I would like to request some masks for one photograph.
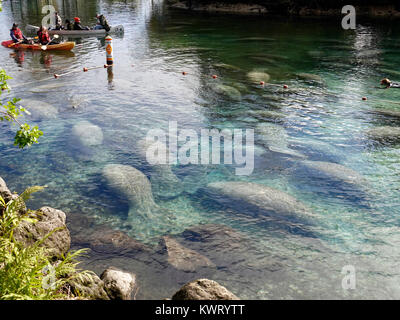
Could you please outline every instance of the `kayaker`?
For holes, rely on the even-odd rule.
[[[97,24],[94,28],[95,30],[104,29],[108,32],[112,29],[111,28],[107,20],[104,15],[100,14],[97,14],[96,17],[98,20]]]
[[[81,25],[81,21],[79,17],[75,17],[74,20],[73,30],[89,30],[89,28],[88,27],[84,27]]]
[[[46,27],[42,26],[41,26],[38,31],[37,34],[39,42],[42,45],[48,45],[53,44],[53,42],[50,37],[50,36]]]
[[[10,35],[14,43],[20,43],[29,44],[32,42],[27,38],[26,38],[22,32],[18,27],[18,24],[14,23],[11,30],[10,31]]]
[[[73,25],[69,19],[66,19],[65,22],[65,29],[68,30],[73,30]]]
[[[389,78],[385,78],[381,80],[381,85],[383,85],[386,87],[383,89],[394,88],[400,88],[400,83],[395,83],[388,79]]]
[[[59,12],[55,12],[55,30],[62,30],[63,28],[62,24],[62,20],[59,14],[57,13]]]

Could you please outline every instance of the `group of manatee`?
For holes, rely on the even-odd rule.
[[[127,200],[129,204],[128,220],[132,222],[139,223],[144,220],[167,226],[163,230],[167,230],[168,224],[174,223],[174,213],[156,204],[153,194],[159,197],[177,197],[187,191],[185,185],[168,164],[151,165],[148,176],[133,166],[118,164],[106,164],[102,171],[102,175],[110,188]],[[237,181],[223,181],[207,183],[206,178],[194,192],[199,189],[212,199],[238,211],[247,213],[274,216],[283,219],[287,218],[302,221],[312,224],[316,217],[312,210],[292,196],[285,192],[260,183]],[[316,179],[322,179],[335,182],[342,185],[359,190],[365,190],[366,180],[357,172],[337,163],[311,160],[303,153],[289,147],[289,136],[283,126],[269,122],[260,122],[255,126],[256,142],[264,150],[258,155],[262,157],[271,154],[292,160],[294,164],[291,169],[294,174],[305,174]],[[85,155],[85,150],[90,150],[103,144],[103,132],[100,127],[88,121],[81,121],[72,127],[72,145]],[[33,118],[55,118],[58,112],[57,108],[40,101],[23,101]],[[391,127],[385,126],[375,128],[368,131],[368,135],[374,140],[400,140],[400,127]],[[230,86],[218,84],[214,90],[218,93],[228,96],[234,100],[242,98],[239,89]],[[246,75],[253,82],[260,81],[269,81],[269,75],[261,70],[253,70]],[[136,151],[141,159],[146,162],[146,151],[149,144],[144,140],[137,140]],[[279,119],[284,116],[276,111],[269,111],[259,110],[251,112],[257,117],[275,117]],[[318,76],[303,73],[297,75],[300,79],[321,83],[324,81]]]

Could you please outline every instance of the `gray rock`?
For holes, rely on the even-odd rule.
[[[43,207],[34,213],[34,217],[39,221],[33,224],[24,220],[15,231],[14,236],[17,241],[20,241],[26,245],[31,245],[47,236],[49,233],[54,232],[43,242],[42,246],[48,248],[51,256],[60,257],[66,254],[70,248],[71,240],[69,231],[66,226],[66,214],[59,210],[48,207]],[[60,230],[53,231],[58,228]]]
[[[172,300],[240,300],[239,298],[222,286],[216,282],[212,280],[204,279],[199,279],[186,284],[182,288],[173,295]]]
[[[167,252],[168,256],[168,263],[177,269],[182,271],[189,272],[194,272],[199,269],[205,267],[214,268],[215,264],[213,263],[206,257],[193,250],[187,248],[181,245],[175,240],[170,237],[166,236],[162,238],[161,243],[162,249]]]
[[[298,200],[284,192],[264,185],[250,182],[216,182],[208,184],[207,188],[209,191],[210,196],[216,195],[215,199],[227,205],[237,209],[241,206],[250,206],[260,212],[263,212],[278,217],[285,217],[312,219],[314,216],[308,208]]]
[[[8,188],[4,180],[0,177],[0,196],[4,199],[6,203],[15,198]]]
[[[128,272],[125,272],[119,269],[113,267],[109,267],[102,273],[100,277],[104,284],[104,288],[111,300],[130,300],[132,292],[136,286],[136,275]]]
[[[75,296],[80,297],[87,297],[94,300],[110,300],[108,295],[104,288],[104,283],[97,275],[93,274],[87,275],[89,274],[83,274],[82,277],[76,278],[72,280],[68,281],[71,291]]]
[[[90,236],[86,237],[82,236],[75,238],[73,242],[81,245],[85,245],[89,246],[92,250],[98,253],[107,254],[117,254],[127,256],[131,254],[135,255],[136,253],[147,251],[148,249],[145,245],[134,239],[129,236],[123,232],[118,230],[114,230],[106,228],[97,228]]]

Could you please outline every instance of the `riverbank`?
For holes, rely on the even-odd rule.
[[[128,300],[135,299],[139,288],[136,274],[119,269],[112,266],[107,267],[99,276],[92,271],[76,269],[78,261],[68,257],[80,256],[79,251],[71,251],[71,233],[67,226],[67,214],[62,211],[49,207],[43,207],[38,210],[32,211],[26,208],[25,201],[28,191],[19,196],[9,190],[4,180],[0,178],[0,299],[40,299],[51,300],[55,299],[74,300],[78,299],[89,300]],[[185,284],[172,296],[172,300],[237,300],[240,299],[215,281],[204,279],[198,279]],[[92,248],[84,250],[105,251],[110,248],[117,256],[119,249],[133,249],[134,254],[146,250],[145,246],[121,232],[103,229],[95,237],[92,233],[84,242]],[[187,271],[193,271],[207,259],[199,254],[181,246],[171,238],[165,236],[161,244],[163,249],[168,253],[168,262],[177,268],[183,268]],[[9,273],[14,272],[16,268],[23,268],[17,279],[9,277]],[[25,279],[26,275],[36,274],[35,279]],[[32,290],[28,287],[32,280]],[[38,290],[37,285],[42,286]],[[11,253],[8,257],[6,252]]]
[[[345,4],[337,4],[331,5],[327,4],[319,5],[314,2],[307,4],[294,4],[289,2],[279,1],[275,2],[267,1],[257,1],[250,3],[225,0],[214,1],[168,0],[168,4],[171,8],[196,11],[200,12],[219,13],[253,15],[276,15],[293,16],[314,17],[327,16],[331,17],[342,16],[341,9]],[[400,6],[388,4],[378,4],[368,5],[360,3],[359,5],[352,3],[356,9],[357,16],[361,17],[382,18],[400,18]]]

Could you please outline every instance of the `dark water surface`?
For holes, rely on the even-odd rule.
[[[386,77],[400,80],[400,28],[379,22],[360,24],[355,31],[342,31],[339,21],[310,20],[292,21],[254,17],[204,15],[168,11],[157,1],[52,1],[64,17],[80,16],[84,24],[93,25],[97,11],[106,14],[110,24],[124,24],[125,35],[113,37],[115,62],[112,83],[103,69],[77,73],[54,80],[51,76],[105,63],[104,39],[93,38],[73,39],[78,43],[72,53],[20,52],[0,48],[0,64],[12,77],[13,95],[21,97],[28,109],[38,101],[44,106],[41,112],[32,112],[29,122],[38,124],[45,134],[38,145],[22,151],[12,147],[13,132],[7,124],[0,124],[0,174],[13,190],[20,192],[31,185],[48,185],[47,189],[31,201],[32,208],[47,205],[62,209],[67,213],[76,248],[102,223],[110,229],[121,230],[148,246],[149,252],[135,254],[104,249],[92,254],[84,263],[98,272],[111,265],[135,272],[140,283],[137,299],[152,299],[169,297],[184,283],[199,277],[214,278],[242,298],[254,299],[385,298],[400,298],[399,256],[400,240],[399,226],[400,150],[395,142],[383,144],[372,140],[367,131],[378,126],[400,126],[400,117],[378,112],[384,109],[400,112],[400,91],[375,89],[380,79]],[[169,187],[161,188],[156,178],[152,180],[154,199],[165,214],[172,213],[176,221],[165,229],[160,219],[139,220],[127,197],[111,190],[102,172],[108,164],[122,164],[137,168],[150,177],[152,169],[143,160],[137,150],[139,141],[153,128],[168,128],[168,121],[177,121],[179,128],[200,129],[249,128],[256,132],[255,169],[251,176],[236,176],[232,166],[174,166],[160,170],[158,179],[172,178]],[[302,202],[315,214],[306,224],[291,219],[281,220],[262,214],[242,200],[242,206],[232,205],[231,198],[217,197],[204,188],[209,182],[244,181],[258,183],[286,192]],[[196,272],[180,271],[170,266],[157,246],[159,239],[166,234],[173,236],[183,245],[209,258],[215,266],[200,269]],[[12,1],[6,1],[0,17],[0,39],[7,39],[12,22],[37,25],[41,21],[40,9],[47,1]],[[93,145],[85,147],[74,134],[73,127],[86,119],[102,129],[93,134]],[[342,290],[342,268],[347,265],[355,266],[357,283],[355,290]],[[346,179],[351,174],[342,167],[330,167],[328,174],[323,168],[326,162],[339,164],[360,174],[350,185]],[[261,75],[254,72],[269,73],[271,85],[259,86]],[[189,231],[205,223],[208,227]]]

